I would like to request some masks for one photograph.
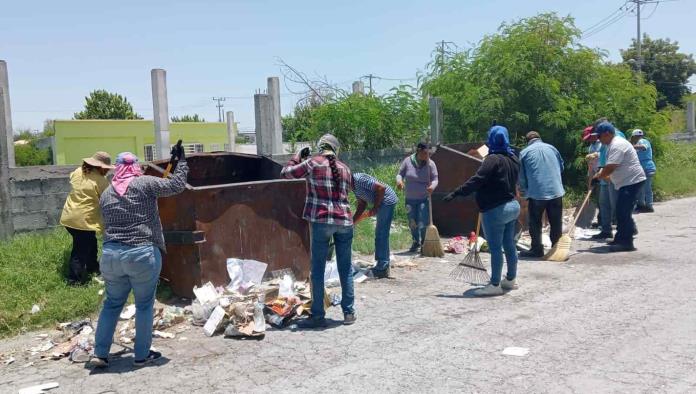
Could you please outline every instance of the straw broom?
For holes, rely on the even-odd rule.
[[[583,202],[569,226],[567,233],[562,235],[561,237],[547,254],[543,258],[544,260],[558,262],[563,262],[568,260],[571,246],[572,244],[572,239],[570,235],[573,231],[577,220],[585,208],[589,200],[592,193],[592,189],[590,189],[587,194]]]
[[[432,194],[428,200],[429,206],[429,225],[426,230],[425,237],[422,248],[422,255],[425,257],[444,257],[444,252],[438,230],[433,224],[432,211]]]

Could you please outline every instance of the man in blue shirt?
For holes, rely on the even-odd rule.
[[[371,216],[376,216],[377,221],[375,235],[375,255],[376,265],[372,270],[373,276],[379,279],[384,278],[388,278],[390,274],[390,254],[389,235],[395,207],[398,201],[397,195],[392,188],[387,185],[380,182],[375,178],[369,175],[362,173],[353,173],[353,190],[357,200],[357,206],[353,219],[355,223],[361,219]],[[368,204],[372,204],[372,208],[365,212]]]
[[[541,235],[543,213],[546,212],[551,229],[550,236],[553,245],[559,240],[562,234],[562,215],[563,203],[562,198],[565,193],[562,183],[562,172],[564,168],[564,163],[562,157],[555,147],[542,141],[538,132],[532,131],[526,134],[527,146],[520,154],[520,168],[519,183],[521,191],[528,200],[529,224],[529,231],[531,239],[531,250],[520,253],[521,257],[542,257],[544,253]]]
[[[644,132],[640,129],[636,129],[632,132],[630,140],[636,150],[640,163],[646,175],[646,180],[642,189],[638,192],[637,201],[637,212],[654,212],[653,201],[652,180],[656,172],[656,166],[653,160],[653,157],[651,144],[648,139],[644,138]]]

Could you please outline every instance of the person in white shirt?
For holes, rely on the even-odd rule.
[[[638,193],[644,185],[646,177],[634,147],[629,141],[621,138],[615,138],[615,128],[610,122],[602,122],[596,128],[600,141],[608,147],[606,165],[595,175],[594,180],[610,179],[613,185],[618,192],[618,197],[616,206],[617,230],[613,240],[609,243],[611,252],[628,251],[635,251],[633,240],[633,235],[637,233],[636,226],[632,216]]]

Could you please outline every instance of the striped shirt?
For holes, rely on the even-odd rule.
[[[281,171],[281,177],[292,179],[307,178],[307,193],[304,210],[303,218],[312,222],[338,225],[343,226],[352,226],[353,224],[348,197],[351,181],[351,175],[349,167],[338,160],[334,161],[340,176],[336,186],[332,179],[332,173],[328,159],[324,156],[318,155],[301,162],[299,155],[295,155]]]
[[[185,190],[188,167],[185,161],[180,161],[170,178],[161,178],[153,176],[143,175],[132,180],[123,196],[119,195],[111,185],[102,195],[100,201],[105,230],[104,235],[104,243],[111,242],[118,242],[132,246],[155,245],[163,252],[166,250],[158,208],[157,201],[158,197],[166,197],[178,194]]]
[[[375,184],[382,184],[385,188],[384,197],[382,203],[384,205],[393,205],[397,204],[398,200],[397,196],[393,189],[387,185],[380,182],[375,178],[369,175],[362,173],[355,173],[353,176],[354,183],[353,184],[353,191],[357,198],[374,205],[376,197]]]

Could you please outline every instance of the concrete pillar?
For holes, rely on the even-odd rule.
[[[352,92],[353,94],[357,94],[364,95],[364,83],[361,81],[354,81],[352,85]]]
[[[7,239],[13,235],[14,231],[11,213],[11,195],[9,187],[10,168],[14,166],[14,146],[9,94],[9,84],[6,61],[0,60],[0,239],[3,240]]]
[[[226,114],[227,129],[228,141],[228,152],[236,152],[236,138],[237,134],[236,125],[234,121],[234,113],[231,111],[227,111]]]
[[[695,102],[691,101],[687,103],[686,118],[686,122],[687,132],[690,133],[695,133],[696,131],[696,119]]]
[[[155,139],[155,153],[156,159],[165,159],[169,158],[171,150],[170,143],[169,120],[166,80],[166,71],[162,69],[151,69],[152,96],[153,100],[153,112]]]
[[[14,138],[11,116],[11,110],[9,88],[9,81],[7,65],[5,61],[0,60],[0,93],[2,93],[3,98],[0,104],[3,113],[0,117],[0,134],[4,128],[3,140],[0,146],[2,146],[2,153],[10,168],[15,167]]]
[[[267,92],[271,99],[272,105],[271,111],[272,117],[271,126],[272,124],[272,133],[273,145],[271,154],[283,154],[282,124],[281,119],[280,92],[279,77],[269,77],[267,80],[268,87]]]
[[[255,118],[255,129],[257,150],[257,154],[263,156],[271,156],[274,151],[273,126],[272,124],[273,120],[272,111],[273,107],[272,102],[272,98],[267,94],[254,94]]]
[[[437,97],[430,97],[429,100],[430,124],[430,141],[432,145],[436,145],[442,143],[442,138],[443,122],[444,118],[443,113],[442,102],[441,98]]]

